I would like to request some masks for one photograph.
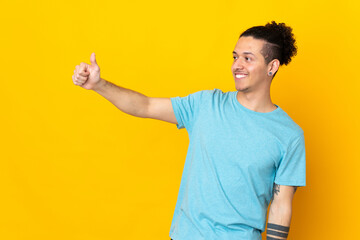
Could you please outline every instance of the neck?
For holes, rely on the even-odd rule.
[[[272,103],[270,95],[270,91],[260,92],[244,92],[238,91],[237,94],[237,100],[245,107],[253,111],[267,113],[265,112],[270,112],[276,109],[277,107]]]

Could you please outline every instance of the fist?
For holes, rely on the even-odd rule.
[[[76,66],[72,78],[74,84],[82,87],[89,90],[92,89],[97,86],[100,82],[100,69],[98,65],[97,64],[95,57],[95,53],[92,53],[90,59],[91,65],[88,64],[83,62]]]

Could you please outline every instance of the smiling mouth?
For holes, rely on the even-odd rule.
[[[235,78],[238,79],[242,79],[246,77],[248,75],[244,74],[235,74]]]

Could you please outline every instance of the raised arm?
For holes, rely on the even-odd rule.
[[[177,122],[172,105],[170,98],[150,98],[152,97],[148,98],[148,104],[146,116],[147,118],[151,118],[160,120],[165,121],[171,123],[177,124]]]
[[[177,124],[177,121],[172,106],[170,98],[154,98],[148,97],[138,92],[118,86],[104,79],[100,78],[100,69],[95,58],[95,53],[92,53],[90,59],[91,65],[84,63],[77,65],[73,76],[72,76],[74,84],[89,90],[93,90],[101,95],[108,100],[123,112],[137,117],[158,119],[164,121]]]

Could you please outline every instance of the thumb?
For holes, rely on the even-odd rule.
[[[95,53],[92,53],[90,59],[91,64],[94,65],[92,64],[97,65],[96,58],[95,57]]]

